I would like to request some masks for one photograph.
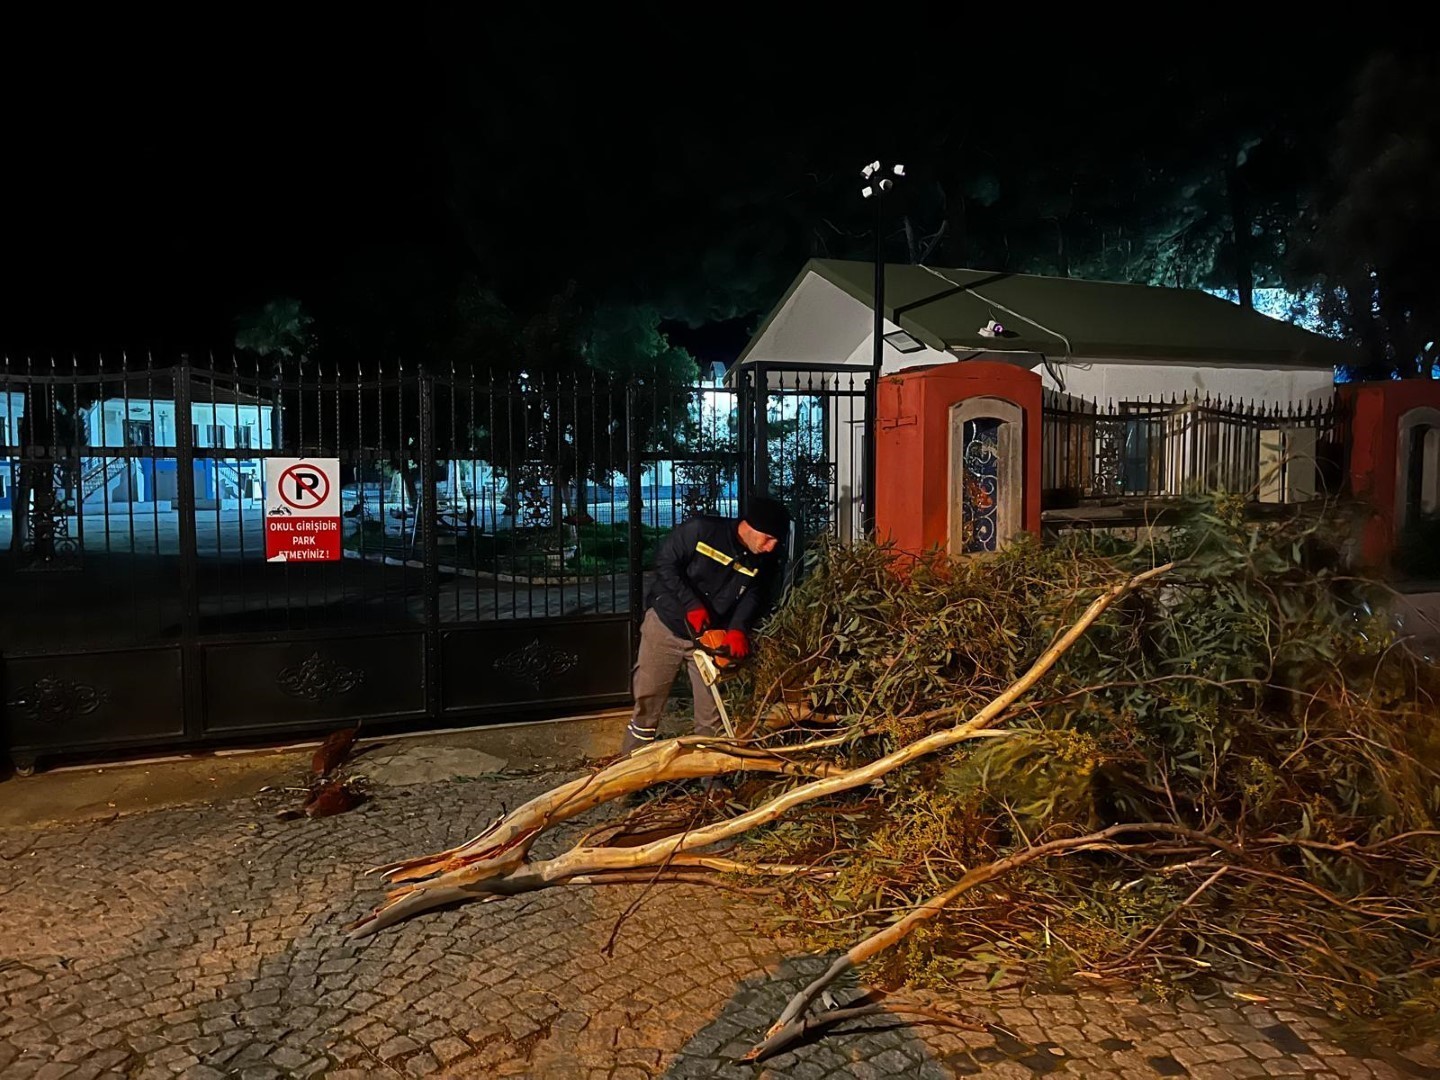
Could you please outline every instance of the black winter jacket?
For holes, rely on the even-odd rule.
[[[687,611],[702,605],[708,610],[712,627],[748,631],[766,611],[773,598],[783,559],[783,548],[761,556],[748,551],[738,538],[738,519],[701,515],[687,520],[675,528],[660,545],[655,558],[656,572],[649,603],[664,624],[675,634],[688,639],[692,635],[684,617]]]

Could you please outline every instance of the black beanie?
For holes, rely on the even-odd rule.
[[[753,496],[748,501],[742,519],[754,529],[783,541],[787,540],[790,527],[790,513],[783,504],[773,499],[761,496]]]

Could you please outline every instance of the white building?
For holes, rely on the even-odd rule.
[[[1333,398],[1335,369],[1355,359],[1344,345],[1200,291],[915,265],[886,266],[881,375],[918,367],[978,360],[1001,361],[1038,372],[1046,390],[1111,409],[1149,409],[1161,399],[1203,400],[1279,408],[1317,406]],[[860,384],[873,366],[874,266],[868,262],[819,259],[808,262],[752,338],[728,377],[733,380],[742,370],[762,371],[770,388],[812,385],[833,391]],[[858,399],[834,398],[846,404],[829,419],[828,449],[837,466],[836,490],[842,519],[858,512],[859,477],[852,474],[864,459],[853,444],[864,430]],[[1189,430],[1178,417],[1169,439]]]
[[[1330,397],[1336,366],[1354,359],[1344,345],[1200,291],[1082,280],[893,264],[886,267],[883,375],[917,366],[977,359],[1001,360],[1039,371],[1047,388],[1102,401],[1177,395],[1242,399],[1281,405]],[[868,369],[873,361],[873,265],[867,262],[811,259],[741,354],[738,365],[772,364],[795,368],[834,363]],[[994,337],[985,331],[995,322],[1003,329]]]
[[[24,415],[25,397],[22,393],[8,391],[0,393],[0,447],[18,447],[20,439],[20,422]],[[13,464],[8,453],[0,450],[0,513],[10,511],[15,477]]]
[[[176,458],[144,452],[149,448],[177,447],[177,407],[169,379],[155,378],[152,385],[132,382],[130,395],[110,396],[83,409],[87,444],[92,447],[129,448],[137,452],[135,457],[83,457],[82,482],[86,509],[92,511],[107,503],[155,504],[166,509],[177,497]],[[244,456],[244,450],[274,448],[274,407],[268,402],[240,391],[197,381],[192,384],[189,427],[195,450],[234,449],[236,455],[197,456],[194,462],[196,508],[257,504],[262,500],[263,459]]]

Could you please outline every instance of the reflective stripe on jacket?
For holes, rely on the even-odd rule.
[[[691,634],[684,613],[698,606],[705,606],[715,627],[748,631],[765,612],[775,575],[782,562],[780,549],[762,556],[748,551],[738,538],[738,520],[715,516],[702,516],[689,519],[674,529],[659,546],[655,561],[656,572],[649,603],[669,630],[687,639]]]

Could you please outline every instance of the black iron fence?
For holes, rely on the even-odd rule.
[[[634,629],[657,543],[675,523],[698,512],[735,513],[752,491],[782,498],[796,517],[794,555],[820,537],[864,537],[871,372],[848,365],[746,365],[732,381],[609,380],[596,373],[426,371],[416,367],[349,368],[299,362],[132,363],[123,357],[112,363],[0,362],[0,734],[22,764],[40,753],[150,745],[190,745],[347,723],[503,716],[625,701]],[[1301,503],[1338,489],[1343,419],[1330,401],[1295,409],[1206,399],[1105,403],[1052,394],[1045,400],[1042,446],[1043,503],[1048,510],[1097,502],[1135,505],[1201,490],[1230,490],[1258,502]],[[341,559],[274,564],[265,560],[265,463],[280,456],[338,460]]]
[[[1161,499],[1201,492],[1230,491],[1264,503],[1301,503],[1337,491],[1343,445],[1335,400],[1285,406],[1205,399],[1142,400],[1101,403],[1068,395],[1046,393],[1042,435],[1042,504],[1050,510],[1097,499]]]
[[[614,382],[595,374],[430,372],[398,366],[366,370],[293,362],[133,363],[122,357],[111,364],[0,362],[0,698],[11,753],[24,763],[40,752],[207,742],[273,731],[316,730],[336,723],[495,715],[623,702],[627,695],[633,618],[638,617],[655,546],[671,525],[696,512],[734,513],[757,479],[746,466],[746,418],[770,411],[740,406],[745,387],[648,379]],[[277,456],[339,459],[342,558],[335,562],[265,562],[264,462]],[[778,428],[759,444],[794,453],[764,485],[793,502],[807,531],[824,515],[805,502],[816,475],[834,485],[837,473],[816,461],[834,427],[833,407],[781,403]],[[831,400],[822,387],[804,401]]]
[[[756,490],[784,501],[791,507],[800,547],[824,536],[849,542],[867,535],[864,518],[867,453],[872,453],[866,433],[869,415],[870,370],[849,365],[809,365],[802,368],[753,363],[736,371],[736,385],[740,392],[741,444],[753,471],[750,482]]]

